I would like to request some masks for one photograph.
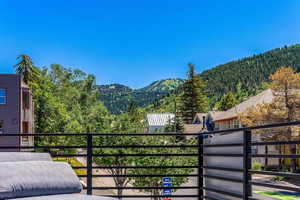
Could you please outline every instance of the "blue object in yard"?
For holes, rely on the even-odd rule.
[[[162,178],[163,183],[171,183],[172,181],[171,177],[163,177],[163,180]]]
[[[163,186],[166,187],[172,187],[172,183],[163,183]]]
[[[172,189],[168,189],[170,188],[166,189],[163,189],[163,195],[168,196],[172,194]]]
[[[163,177],[162,179],[163,185],[163,187],[172,187],[172,178],[170,177]],[[166,188],[162,190],[164,191],[162,192],[164,196],[168,196],[172,195],[172,189],[170,188]]]

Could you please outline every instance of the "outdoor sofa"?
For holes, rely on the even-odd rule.
[[[45,153],[7,152],[0,152],[0,200],[12,199],[19,200],[113,200],[113,198],[80,194],[82,190],[82,185],[76,174],[74,172],[69,164],[62,162],[53,162],[49,154]]]

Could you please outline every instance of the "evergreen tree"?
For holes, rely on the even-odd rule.
[[[184,125],[183,120],[179,117],[178,116],[173,119],[171,119],[169,123],[164,127],[164,131],[162,132],[183,132],[184,130]]]
[[[205,92],[205,83],[200,77],[196,75],[195,71],[195,67],[193,64],[189,63],[188,79],[184,82],[183,87],[183,92],[181,96],[181,114],[183,119],[185,123],[192,123],[192,121],[196,113],[206,112],[208,109],[208,99]]]
[[[235,95],[231,92],[229,92],[223,96],[220,101],[216,103],[217,110],[221,111],[225,111],[233,107],[237,104],[237,101]]]
[[[248,99],[249,98],[249,94],[245,91],[242,88],[242,86],[240,82],[236,85],[235,92],[236,103],[240,103]]]
[[[33,64],[32,60],[31,59],[28,55],[22,54],[17,57],[17,59],[20,59],[20,62],[15,65],[15,69],[17,74],[21,75],[24,82],[24,83],[28,84],[30,82],[37,82],[39,79],[39,72],[38,68],[36,68]]]

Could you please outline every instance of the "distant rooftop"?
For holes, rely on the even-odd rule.
[[[216,112],[212,115],[214,121],[218,121],[227,119],[237,117],[239,113],[241,113],[245,112],[249,108],[257,106],[259,104],[266,103],[270,103],[273,99],[273,93],[271,89],[268,89],[264,91],[255,96],[251,97],[247,100],[241,103],[226,111]]]
[[[149,126],[164,126],[168,124],[168,123],[174,119],[175,115],[171,113],[153,113],[151,114],[147,114],[146,117],[147,122]]]

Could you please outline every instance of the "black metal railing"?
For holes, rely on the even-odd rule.
[[[81,169],[86,170],[86,174],[79,175],[80,178],[86,179],[86,188],[87,194],[98,194],[97,191],[113,190],[117,191],[120,190],[124,191],[128,190],[139,191],[162,190],[167,189],[181,191],[170,194],[154,193],[147,192],[130,194],[106,194],[101,196],[114,197],[120,199],[154,199],[171,198],[208,199],[217,200],[234,198],[247,200],[248,199],[257,199],[252,192],[252,186],[257,186],[291,191],[300,192],[300,187],[294,187],[260,182],[252,180],[252,175],[256,174],[298,178],[300,179],[300,174],[296,173],[278,171],[256,170],[252,170],[252,158],[281,158],[300,159],[300,154],[253,154],[251,151],[253,146],[280,145],[300,145],[300,140],[292,141],[251,141],[251,132],[255,130],[263,130],[269,128],[276,128],[286,126],[300,126],[300,121],[291,122],[277,123],[260,126],[232,129],[200,133],[192,133],[188,134],[178,133],[90,133],[68,134],[52,134],[48,133],[36,134],[26,134],[26,135],[38,138],[49,137],[80,137],[84,144],[76,145],[38,145],[17,147],[15,146],[0,146],[0,151],[15,150],[25,150],[27,149],[37,151],[44,150],[59,149],[63,150],[70,149],[83,149],[82,153],[67,153],[63,152],[52,154],[53,157],[82,157],[86,159],[86,166],[72,166],[76,170]],[[131,157],[138,159],[141,157],[160,157],[193,158],[192,162],[187,165],[139,165],[134,164],[126,166],[103,165],[98,163],[98,166],[92,163],[98,157],[120,158]],[[189,144],[180,142],[171,144],[129,144],[125,145],[104,143],[100,144],[96,143],[97,138],[106,137],[143,137],[165,137],[190,136],[196,142]],[[136,186],[134,183],[134,178],[147,178],[154,177],[160,178],[167,177],[179,177],[186,178],[191,182],[187,185],[165,186],[164,185],[146,186]],[[107,174],[103,174],[95,173],[95,170],[102,170],[104,169],[129,169],[133,171],[143,169],[192,169],[192,173],[164,173],[160,174],[154,173]],[[133,153],[97,153],[96,149],[151,149],[181,149],[182,153],[145,153],[141,152]],[[115,178],[116,177],[132,178],[130,186],[99,186],[93,185],[95,179]],[[207,136],[225,135],[240,132],[242,141],[234,143],[223,143],[211,144],[207,143]],[[243,167],[212,165],[207,164],[207,159],[211,158],[240,158]],[[242,190],[238,192],[227,190],[221,187],[214,187],[206,183],[210,180],[218,180],[227,183],[237,183],[242,185]],[[206,152],[210,149],[225,148],[223,147],[236,148],[241,148],[241,152],[237,153],[216,152],[216,153]],[[208,170],[212,170],[241,173],[242,177],[238,178],[231,176],[217,174],[207,173]],[[19,137],[25,134],[2,134],[2,136]],[[186,190],[190,192],[183,192]]]
[[[274,171],[267,171],[267,169],[261,170],[252,170],[252,158],[278,158],[300,159],[300,155],[299,152],[292,154],[255,154],[251,153],[252,147],[254,146],[287,145],[300,145],[300,137],[295,137],[296,140],[292,141],[262,141],[256,142],[252,141],[252,131],[271,129],[289,126],[300,126],[300,121],[295,121],[293,122],[274,123],[260,126],[247,127],[215,131],[203,133],[207,135],[228,134],[238,132],[242,135],[242,142],[234,143],[208,144],[202,146],[203,151],[207,148],[230,147],[242,147],[242,153],[203,153],[203,158],[210,157],[242,158],[243,162],[243,168],[237,168],[234,166],[229,167],[215,166],[208,166],[203,163],[203,169],[213,169],[228,172],[239,172],[243,175],[241,179],[223,176],[217,176],[203,175],[204,178],[221,180],[234,183],[234,182],[243,184],[243,188],[241,192],[232,192],[229,184],[227,189],[210,188],[205,186],[203,188],[203,193],[211,192],[223,195],[228,199],[234,198],[248,200],[248,199],[255,200],[259,200],[252,191],[252,186],[259,186],[272,189],[280,189],[286,191],[291,191],[300,193],[300,185],[297,187],[266,183],[252,180],[252,175],[256,174],[277,176],[299,178],[300,181],[300,173],[294,173]],[[203,195],[208,199],[213,199],[220,200],[224,197],[216,197],[207,195]]]

